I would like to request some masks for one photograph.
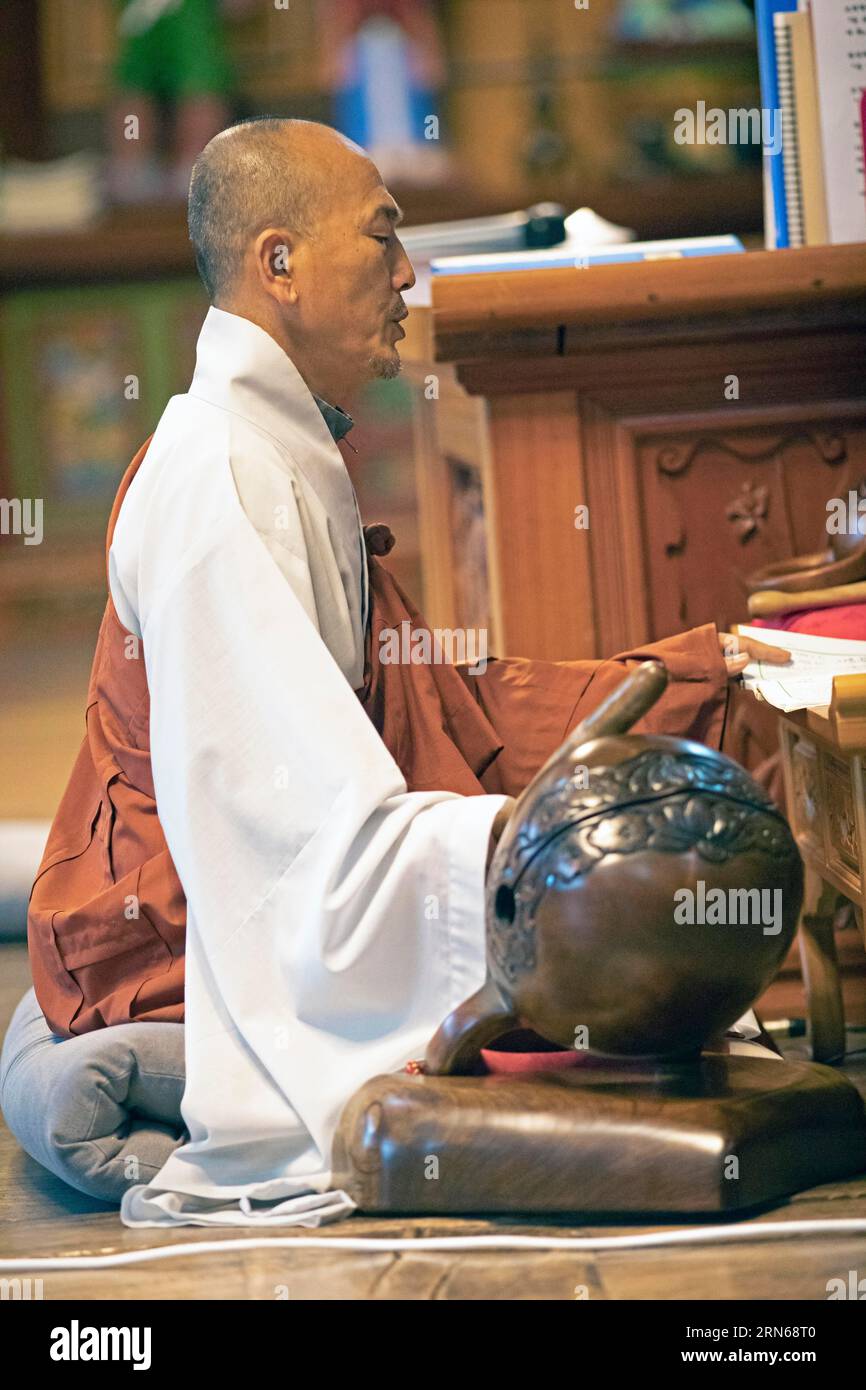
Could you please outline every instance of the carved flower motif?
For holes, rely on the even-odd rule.
[[[766,518],[768,510],[768,488],[764,485],[757,486],[752,479],[743,485],[739,494],[726,508],[726,517],[735,527],[742,543],[761,529],[761,524]]]

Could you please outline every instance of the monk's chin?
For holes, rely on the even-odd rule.
[[[396,349],[390,349],[373,355],[369,360],[369,368],[371,377],[379,379],[393,379],[401,372],[402,364]]]

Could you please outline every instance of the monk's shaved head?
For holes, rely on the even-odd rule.
[[[259,231],[268,226],[283,226],[299,237],[315,237],[317,222],[327,211],[340,186],[338,171],[349,159],[366,158],[362,150],[328,126],[308,121],[267,117],[239,123],[218,134],[204,149],[193,167],[189,195],[189,232],[199,272],[212,302],[227,294],[238,277],[246,247]]]
[[[332,128],[316,122],[268,117],[234,125],[210,140],[193,167],[189,198],[189,228],[198,268],[213,304],[220,310],[248,320],[266,331],[291,359],[314,395],[339,406],[372,378],[391,378],[401,370],[397,343],[406,335],[400,322],[408,312],[401,293],[414,284],[414,272],[396,231],[403,213],[382,181],[381,173],[363,149]]]

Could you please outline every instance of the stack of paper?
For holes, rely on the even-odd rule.
[[[737,630],[741,636],[754,638],[766,644],[784,648],[791,653],[791,662],[783,666],[754,661],[743,670],[743,683],[760,698],[784,712],[808,708],[829,706],[834,675],[866,673],[866,642],[839,639],[740,625]]]

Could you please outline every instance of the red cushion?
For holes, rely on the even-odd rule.
[[[515,1029],[496,1039],[488,1048],[481,1049],[481,1057],[489,1072],[497,1074],[507,1074],[555,1070],[572,1067],[587,1057],[587,1053],[571,1049],[562,1049],[550,1043],[529,1029]]]
[[[834,607],[798,610],[781,615],[776,618],[751,620],[754,626],[797,632],[804,634],[856,640],[866,640],[866,602],[839,605]]]
[[[499,1074],[509,1074],[557,1070],[573,1067],[588,1054],[570,1049],[566,1051],[512,1053],[498,1052],[493,1049],[481,1049],[481,1057],[490,1073]]]

